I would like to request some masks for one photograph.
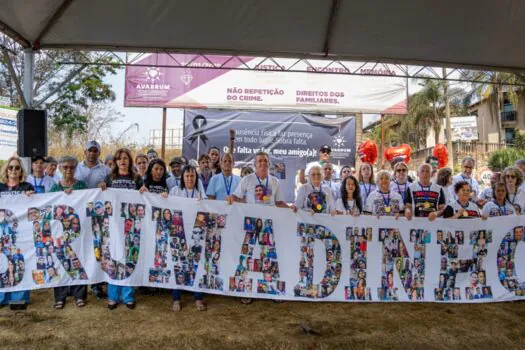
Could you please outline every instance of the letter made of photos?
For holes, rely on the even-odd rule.
[[[170,247],[176,284],[180,285],[193,286],[202,254],[202,241],[204,236],[206,245],[205,258],[205,272],[199,283],[199,287],[219,290],[223,289],[223,280],[219,277],[220,269],[219,261],[220,257],[222,230],[225,226],[226,216],[213,213],[198,212],[193,227],[191,240],[187,241],[184,227],[182,211],[153,207],[152,212],[152,220],[156,222],[156,238],[154,267],[149,269],[149,281],[153,283],[169,283],[171,272],[167,265],[167,252],[168,242]]]
[[[434,289],[434,299],[437,301],[446,301],[461,300],[461,293],[460,288],[456,286],[459,274],[468,274],[468,287],[465,287],[465,300],[486,299],[492,299],[492,293],[491,287],[487,285],[486,273],[483,267],[484,260],[487,255],[488,244],[492,242],[492,231],[488,230],[470,231],[470,244],[473,248],[472,257],[465,259],[459,259],[458,254],[459,246],[464,244],[464,232],[459,230],[454,232],[437,230],[437,243],[441,248],[440,273],[438,287]]]
[[[33,279],[36,284],[40,285],[61,280],[61,272],[66,277],[76,280],[87,280],[88,276],[77,255],[73,250],[72,245],[73,241],[79,237],[81,233],[80,219],[74,208],[64,205],[56,205],[53,207],[49,205],[41,208],[37,208],[33,207],[28,209],[28,220],[33,224],[33,236],[36,252],[36,270],[32,271]],[[54,237],[52,230],[52,220],[60,221],[62,228],[62,237]],[[55,263],[54,256],[59,260],[62,267],[62,271]]]
[[[513,229],[513,232],[508,232],[500,244],[497,256],[498,276],[501,283],[508,291],[513,292],[517,296],[525,297],[525,282],[519,280],[516,273],[515,254],[518,244],[525,240],[524,227],[522,226],[518,226]]]
[[[298,223],[297,228],[297,236],[301,238],[301,258],[299,271],[300,275],[300,280],[294,288],[294,295],[299,297],[322,298],[329,296],[336,288],[339,282],[342,270],[341,251],[340,243],[334,234],[326,227],[322,225],[316,225],[304,223]],[[324,243],[326,251],[326,267],[323,278],[319,284],[315,284],[313,280],[314,272],[314,248],[316,240],[320,240]]]
[[[345,286],[345,300],[371,300],[370,288],[366,285],[367,257],[367,247],[368,243],[372,238],[372,228],[347,227],[346,232],[346,240],[349,241],[350,247],[350,254],[351,258],[350,263],[350,286]]]
[[[431,235],[429,231],[421,229],[412,229],[410,232],[410,242],[414,244],[414,252],[413,263],[410,259],[406,246],[398,229],[388,228],[379,228],[379,241],[383,243],[382,266],[382,273],[381,286],[378,290],[378,296],[379,300],[388,301],[397,301],[399,298],[398,293],[398,289],[395,285],[395,270],[399,275],[404,289],[408,296],[409,300],[424,300],[425,259],[426,253],[426,244],[431,242]]]
[[[273,228],[273,220],[251,217],[244,217],[244,227],[245,235],[239,259],[239,263],[234,276],[230,277],[229,286],[230,291],[235,292],[252,293],[253,282],[249,276],[249,272],[259,272],[263,274],[263,279],[257,280],[257,288],[256,290],[258,294],[278,295],[285,295],[286,291],[285,281],[280,281],[279,267],[274,235]],[[258,242],[260,250],[260,254],[259,258],[254,258],[257,242]]]
[[[124,221],[124,227],[125,249],[124,260],[119,261],[114,259],[111,255],[110,250],[110,219],[113,215],[113,207],[110,201],[103,202],[99,201],[87,203],[86,216],[91,217],[94,243],[94,249],[96,260],[101,263],[101,268],[111,279],[118,280],[123,280],[129,277],[135,270],[140,252],[141,228],[141,220],[144,218],[145,210],[144,204],[130,203],[121,203],[121,209],[120,214]],[[112,232],[113,237],[120,235],[122,231]]]
[[[0,270],[0,288],[7,288],[16,286],[24,279],[25,263],[24,257],[20,249],[16,245],[18,230],[18,222],[17,218],[11,210],[7,209],[0,209],[0,254],[3,254],[7,260],[7,268],[4,272]]]

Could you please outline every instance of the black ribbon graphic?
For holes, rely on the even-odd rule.
[[[192,145],[195,141],[199,140],[203,142],[205,146],[206,145],[208,140],[207,136],[204,134],[204,130],[207,124],[207,122],[206,118],[202,115],[198,115],[193,119],[192,124],[195,130],[193,134],[188,138]]]

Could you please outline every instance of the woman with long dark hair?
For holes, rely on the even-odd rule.
[[[149,192],[159,194],[163,197],[167,198],[169,192],[167,182],[167,168],[165,162],[161,159],[157,158],[150,162],[145,173],[144,180],[144,185],[140,189],[140,193]]]
[[[339,215],[349,215],[358,216],[363,212],[362,202],[359,183],[357,179],[353,175],[349,175],[343,179],[340,189],[340,196],[336,202],[336,210]]]

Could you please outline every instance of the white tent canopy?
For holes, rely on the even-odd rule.
[[[373,60],[414,64],[430,64],[459,67],[486,68],[505,70],[525,70],[525,46],[520,44],[525,28],[525,0],[495,0],[429,1],[413,0],[399,1],[369,0],[144,0],[0,0],[0,29],[26,47],[49,48],[109,49],[119,51],[182,51],[186,52],[267,55],[290,57],[325,57],[349,60]]]

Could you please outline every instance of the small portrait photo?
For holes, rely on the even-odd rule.
[[[518,242],[523,241],[525,238],[524,232],[524,228],[523,226],[519,226],[514,228],[514,240]]]
[[[98,201],[94,203],[94,208],[95,212],[93,216],[104,216],[104,206],[102,202],[103,201]]]
[[[112,216],[113,212],[112,203],[109,201],[105,201],[104,206],[105,215],[108,216]]]
[[[28,221],[30,221],[32,222],[41,220],[41,216],[40,211],[38,208],[33,207],[28,209]]]

